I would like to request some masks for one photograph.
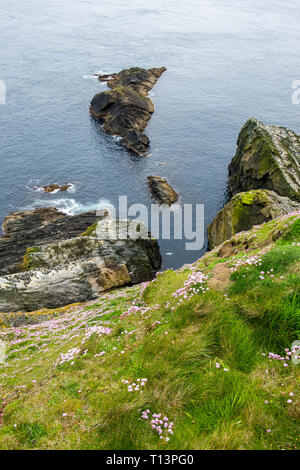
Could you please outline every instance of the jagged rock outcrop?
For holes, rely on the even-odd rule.
[[[64,192],[71,188],[73,184],[69,183],[61,185],[57,184],[58,183],[54,183],[52,184],[46,185],[41,187],[42,190],[46,193],[52,193],[57,191]]]
[[[221,209],[207,229],[209,245],[209,250],[229,239],[237,233],[249,230],[255,225],[259,225],[272,219],[292,212],[300,209],[300,204],[286,197],[282,197],[272,191],[264,190],[254,190],[246,192],[238,193]]]
[[[279,217],[263,224],[253,226],[250,230],[237,233],[230,238],[214,248],[205,256],[206,260],[206,265],[216,260],[216,258],[226,258],[256,251],[264,248],[270,246],[279,239],[287,237],[295,221],[296,223],[294,227],[299,226],[300,214],[300,209],[291,213]]]
[[[160,204],[166,204],[169,206],[176,202],[179,196],[175,191],[169,184],[166,179],[159,176],[148,176],[147,178],[151,194],[154,199]]]
[[[295,200],[300,201],[300,137],[293,132],[282,127],[272,126],[265,125],[257,119],[253,118],[248,120],[241,130],[237,142],[238,148],[235,156],[229,166],[229,187],[233,194],[254,189],[266,189],[275,191],[282,196],[286,196]]]
[[[92,116],[103,121],[103,130],[110,134],[120,136],[124,145],[129,149],[141,155],[147,155],[147,150],[149,146],[149,139],[143,132],[154,111],[154,106],[148,94],[162,74],[166,69],[164,67],[151,69],[133,68],[124,70],[116,74],[98,76],[99,81],[106,82],[108,86],[111,90],[99,93],[95,95],[91,102],[90,108],[90,112]]]
[[[238,149],[229,166],[229,189],[234,196],[217,215],[207,229],[210,249],[229,239],[233,235],[239,232],[251,229],[252,225],[258,225],[277,217],[299,209],[300,205],[300,137],[293,132],[282,127],[265,125],[257,119],[253,118],[248,120],[241,130],[237,141]]]
[[[2,227],[4,234],[0,239],[0,275],[4,275],[14,273],[22,269],[23,257],[26,253],[27,248],[65,239],[70,239],[78,236],[97,221],[96,212],[89,212],[71,216],[66,215],[54,208],[41,208],[33,211],[13,212],[5,217]]]
[[[44,245],[29,248],[24,259],[24,268],[28,271],[10,275],[0,278],[0,312],[29,311],[42,308],[53,308],[76,302],[86,301],[97,297],[103,291],[126,284],[137,283],[151,280],[161,266],[161,257],[157,241],[151,238],[147,239],[101,239],[97,238],[98,233],[108,233],[110,229],[106,219],[94,225],[83,236]]]

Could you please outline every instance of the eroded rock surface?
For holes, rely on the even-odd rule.
[[[238,148],[235,156],[229,166],[229,186],[233,194],[254,189],[266,189],[275,191],[282,196],[286,196],[295,200],[300,201],[300,136],[291,131],[283,127],[265,125],[257,119],[254,118],[247,121],[241,130],[237,142]]]
[[[0,281],[0,311],[5,312],[20,311],[30,311],[42,308],[53,308],[76,302],[80,302],[96,298],[103,291],[126,284],[137,283],[151,280],[161,266],[161,257],[157,241],[151,238],[134,240],[130,239],[120,240],[107,239],[101,240],[97,238],[95,224],[87,235],[44,245],[29,248],[25,258],[27,271],[2,277]],[[107,232],[107,222],[104,220],[98,224],[103,224],[103,230]]]
[[[76,237],[97,221],[96,212],[89,212],[71,216],[66,215],[54,208],[41,208],[33,211],[13,212],[5,217],[2,227],[4,234],[0,239],[0,275],[4,275],[14,273],[22,269],[23,257],[26,253],[27,247],[37,246],[65,239],[70,239]]]
[[[149,185],[150,191],[153,198],[160,204],[166,204],[169,206],[176,202],[179,196],[175,191],[169,184],[166,179],[159,176],[148,176],[147,178]]]
[[[300,204],[286,197],[282,197],[272,191],[264,190],[254,190],[252,191],[239,193],[234,196],[216,216],[211,224],[207,228],[210,249],[214,248],[230,238],[237,233],[249,230],[255,225],[259,225],[272,219],[292,212],[300,209]]]
[[[110,134],[120,136],[124,145],[129,149],[141,155],[147,155],[147,150],[149,146],[149,139],[143,132],[154,111],[154,106],[148,94],[162,74],[167,69],[163,68],[153,68],[148,70],[140,68],[133,68],[121,71],[120,73],[109,75],[102,75],[97,78],[102,82],[106,82],[108,86],[111,90],[99,93],[95,95],[91,102],[90,109],[91,115],[103,122],[103,130]]]

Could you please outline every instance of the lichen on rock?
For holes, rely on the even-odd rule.
[[[56,191],[64,192],[71,188],[73,184],[69,183],[61,185],[56,183],[52,183],[41,187],[41,188],[45,193],[49,193],[58,192]]]
[[[28,249],[23,264],[23,272],[9,275],[0,278],[0,312],[27,311],[42,308],[53,308],[76,302],[81,302],[95,298],[102,292],[112,288],[151,280],[161,266],[161,257],[157,241],[153,238],[145,239],[98,239],[94,225],[88,236],[83,236],[42,245]],[[98,224],[107,225],[105,220]]]
[[[0,237],[0,276],[14,273],[18,271],[22,271],[28,262],[26,250],[29,248],[36,247],[56,241],[77,237],[91,226],[92,224],[105,217],[105,213],[101,216],[94,211],[79,214],[70,216],[63,213],[54,208],[40,208],[32,211],[21,211],[8,214],[5,218],[2,227],[4,235]]]

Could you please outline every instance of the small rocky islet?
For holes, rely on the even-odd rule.
[[[146,69],[135,67],[116,73],[109,75],[98,75],[99,81],[106,83],[111,90],[103,92],[97,93],[92,100],[90,106],[90,112],[93,117],[100,120],[103,124],[102,129],[109,134],[122,137],[122,143],[130,150],[139,155],[147,156],[150,142],[144,131],[154,111],[154,105],[148,94],[161,76],[166,71],[166,67]]]
[[[0,311],[28,311],[37,308],[58,307],[69,303],[87,300],[97,297],[102,291],[126,284],[131,284],[151,280],[161,266],[161,257],[157,241],[152,238],[145,240],[99,240],[96,235],[96,226],[101,224],[109,230],[110,221],[106,212],[102,218],[91,212],[70,216],[64,214],[54,208],[40,208],[33,211],[14,212],[5,217],[2,228],[4,233],[0,240],[0,296]],[[109,76],[98,76],[99,81],[106,82],[111,91],[98,93],[91,102],[90,111],[92,116],[103,121],[103,129],[108,133],[120,136],[126,147],[140,155],[146,155],[150,140],[143,132],[154,110],[154,106],[148,94],[166,68],[162,67],[149,69],[131,68]],[[54,183],[37,188],[49,194],[70,189],[71,184],[60,184]],[[166,182],[170,200],[175,199],[176,194]],[[117,221],[118,228],[123,223],[129,221]]]
[[[3,227],[5,235],[0,240],[0,251],[7,257],[0,270],[13,273],[0,278],[0,315],[0,341],[5,342],[7,357],[0,367],[0,419],[1,449],[114,449],[118,448],[161,449],[295,449],[299,447],[299,375],[297,370],[299,318],[300,213],[297,191],[300,176],[295,169],[293,191],[278,193],[274,183],[265,183],[274,176],[272,166],[256,188],[246,182],[255,180],[245,169],[247,152],[253,155],[252,166],[263,161],[260,142],[255,138],[246,148],[238,149],[240,162],[230,177],[240,170],[240,182],[226,206],[218,213],[209,230],[212,250],[193,263],[176,270],[159,271],[161,260],[157,240],[109,240],[96,237],[98,228],[109,233],[112,228],[108,212],[67,216],[53,208],[13,213],[6,217]],[[158,179],[160,200],[173,194],[165,182]],[[296,146],[288,150],[293,161],[300,161]],[[127,227],[128,221],[118,221],[118,227]]]

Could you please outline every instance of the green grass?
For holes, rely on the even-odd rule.
[[[299,246],[291,244],[299,241],[294,223],[261,258],[261,265],[239,269],[231,275],[231,281],[226,290],[209,290],[182,301],[172,294],[182,288],[192,269],[162,272],[144,291],[142,286],[121,289],[106,294],[92,304],[82,305],[79,312],[72,308],[35,328],[24,326],[20,337],[15,335],[15,328],[3,329],[8,346],[9,359],[0,369],[0,395],[3,402],[3,421],[0,425],[0,448],[5,449],[242,449],[299,449],[300,386],[299,381],[299,365],[284,367],[282,361],[269,360],[269,351],[283,356],[294,340],[300,339],[300,311]],[[148,409],[153,413],[161,413],[175,424],[169,442],[160,439],[147,420],[141,419],[142,412]],[[210,254],[197,264],[210,278],[220,259]],[[53,366],[60,355],[75,347],[81,350],[72,361]],[[122,380],[136,382],[138,378],[147,378],[147,383],[140,391],[129,392]],[[111,333],[100,336],[96,332],[83,342],[90,327],[109,326]],[[134,303],[140,310],[127,315],[122,315]],[[261,279],[261,271],[273,273],[273,279],[268,274]],[[220,258],[229,265],[235,260]],[[292,404],[286,403],[292,391]],[[247,256],[254,250],[250,245]]]

